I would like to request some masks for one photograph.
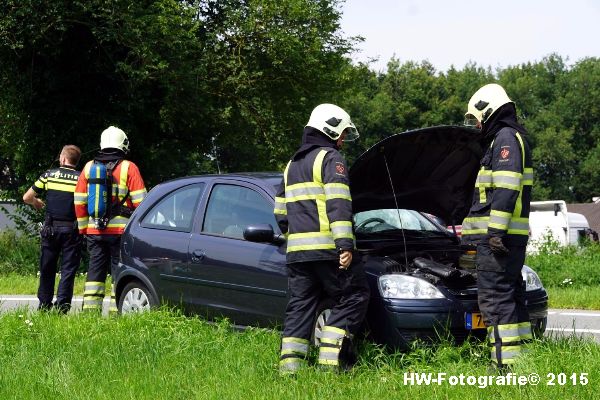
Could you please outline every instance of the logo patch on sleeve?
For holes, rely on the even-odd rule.
[[[507,159],[510,153],[510,152],[507,148],[503,148],[500,153],[500,154],[502,158],[503,159]]]
[[[343,164],[338,162],[337,162],[335,166],[336,172],[337,174],[344,175],[345,173],[345,168]]]

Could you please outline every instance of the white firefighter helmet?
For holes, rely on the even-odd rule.
[[[468,103],[467,111],[465,114],[465,125],[470,126],[476,126],[478,123],[483,124],[488,120],[491,115],[495,113],[498,108],[508,103],[514,103],[508,96],[502,86],[495,84],[487,84],[479,89],[471,98]]]
[[[101,135],[100,146],[101,149],[110,148],[114,148],[119,149],[127,153],[129,149],[129,141],[127,136],[124,131],[117,127],[113,126],[109,126],[108,128],[103,131]]]
[[[360,136],[355,126],[352,122],[349,114],[340,107],[333,104],[320,104],[313,110],[306,126],[314,128],[318,130],[333,140],[337,141],[345,130],[346,136],[343,141],[354,141]]]

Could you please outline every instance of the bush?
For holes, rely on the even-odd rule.
[[[595,242],[589,242],[579,246],[575,246],[559,247],[552,243],[548,243],[541,246],[540,250],[537,254],[528,256],[526,260],[526,264],[535,270],[539,275],[545,286],[564,287],[572,287],[595,286],[600,285],[600,244]]]
[[[0,232],[0,274],[14,273],[25,274],[34,274],[38,271],[40,246],[39,237],[32,237],[18,234],[16,231],[10,230]]]
[[[16,231],[10,230],[0,232],[0,274],[6,274],[15,273],[23,275],[33,274],[37,274],[39,268],[40,246],[40,240],[39,236],[33,236],[23,235]],[[89,257],[86,251],[83,251],[79,272],[83,272],[87,271]],[[60,259],[58,266],[60,269]]]

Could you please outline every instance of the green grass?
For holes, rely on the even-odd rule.
[[[550,287],[546,289],[549,296],[549,308],[578,309],[600,310],[600,287]]]
[[[23,275],[15,273],[10,273],[6,274],[0,274],[0,294],[13,294],[33,295],[37,294],[37,291],[39,283],[39,277],[33,274]],[[79,296],[83,295],[83,288],[85,281],[85,275],[77,274],[75,281],[74,294]],[[55,282],[55,292],[58,287],[59,278],[57,275]]]
[[[270,330],[252,329],[241,332],[233,331],[225,321],[212,326],[201,320],[161,311],[126,317],[102,318],[81,314],[62,317],[55,314],[25,314],[22,310],[0,315],[0,399],[11,399],[279,399],[377,399],[454,398],[467,399],[490,398],[502,399],[595,398],[600,376],[600,346],[589,340],[574,338],[555,340],[544,339],[534,343],[515,371],[520,374],[539,373],[544,381],[538,386],[494,386],[483,388],[472,386],[452,386],[447,383],[429,386],[404,385],[404,372],[445,373],[449,375],[487,376],[487,352],[484,345],[469,343],[459,346],[444,343],[434,347],[421,346],[410,353],[390,354],[372,344],[362,344],[358,366],[351,373],[337,374],[327,373],[311,367],[294,378],[280,378],[277,372],[279,333]],[[546,387],[546,374],[589,372],[590,383],[586,386],[567,384]]]

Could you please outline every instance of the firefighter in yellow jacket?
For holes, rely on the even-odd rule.
[[[464,243],[477,245],[477,274],[479,306],[488,330],[492,363],[500,369],[515,363],[525,344],[532,339],[531,325],[525,302],[525,288],[521,273],[529,232],[528,221],[533,180],[533,173],[531,153],[526,140],[526,129],[517,122],[515,106],[501,86],[496,84],[488,84],[479,89],[470,99],[465,117],[475,126],[479,128],[488,140],[489,146],[481,161],[481,167],[476,181],[471,210],[462,225],[462,239]]]
[[[352,362],[352,339],[364,319],[367,307],[369,292],[362,264],[352,259],[355,246],[352,218],[352,203],[346,162],[338,151],[344,141],[356,140],[358,133],[348,114],[341,108],[332,104],[321,104],[314,109],[304,130],[302,144],[287,165],[282,182],[277,193],[274,213],[282,232],[287,233],[287,258],[289,298],[284,325],[280,359],[280,372],[285,373],[294,373],[305,365],[311,335],[319,301],[326,297],[334,301],[334,305],[323,329],[320,343],[318,364],[336,368],[349,366]]]
[[[146,194],[146,189],[141,175],[137,166],[125,158],[129,148],[129,141],[125,133],[119,128],[112,126],[102,132],[100,143],[101,150],[92,161],[87,163],[79,177],[75,191],[75,209],[79,231],[83,235],[87,235],[87,245],[90,256],[88,272],[84,289],[83,310],[101,311],[105,291],[107,275],[118,265],[120,241],[121,236],[132,212],[141,202]],[[104,165],[112,178],[110,210],[106,221],[102,223],[88,214],[88,191],[90,176],[90,169],[95,167],[95,163],[100,163]],[[111,313],[117,311],[115,299],[115,288],[112,286],[110,309]]]

